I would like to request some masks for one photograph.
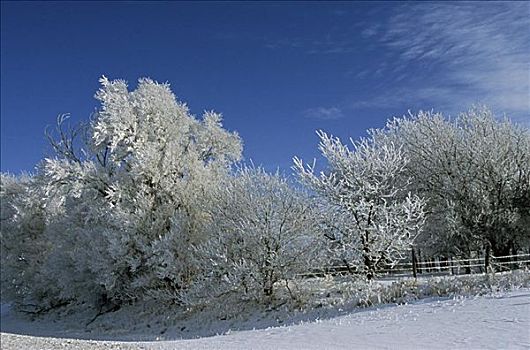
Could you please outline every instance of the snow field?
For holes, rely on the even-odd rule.
[[[144,342],[108,342],[25,336],[2,333],[2,349],[58,349],[62,348],[81,349],[253,349],[261,350],[270,349],[469,349],[530,349],[530,289],[522,289],[517,291],[498,293],[478,297],[430,298],[403,305],[388,305],[358,310],[341,316],[286,326],[252,330],[228,332],[224,335],[203,338]],[[4,310],[2,317],[2,332],[7,330],[12,333],[29,334],[34,326],[43,330],[48,326],[41,324],[14,322],[15,318],[9,311]],[[10,328],[15,324],[17,329]]]

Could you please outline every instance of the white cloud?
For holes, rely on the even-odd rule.
[[[383,34],[378,37],[379,43],[385,46],[399,58],[392,69],[405,72],[412,71],[418,67],[429,67],[432,72],[429,80],[421,81],[412,89],[408,89],[415,97],[434,100],[442,104],[460,105],[481,102],[491,106],[494,110],[514,114],[520,119],[530,119],[530,3],[523,2],[491,3],[470,2],[458,3],[450,3],[405,5],[399,8],[399,12],[390,17]],[[396,89],[390,89],[387,94],[396,94]]]
[[[334,120],[339,119],[345,117],[341,109],[337,107],[318,107],[316,108],[311,108],[304,111],[303,113],[306,118],[324,120]]]

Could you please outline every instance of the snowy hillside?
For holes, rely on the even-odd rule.
[[[103,348],[122,349],[530,349],[530,289],[522,290],[472,298],[441,298],[420,300],[411,304],[398,306],[388,305],[375,308],[364,309],[330,319],[287,326],[236,332],[228,332],[228,334],[197,339],[173,340],[154,342],[101,342],[65,339],[23,337],[11,334],[33,334],[32,330],[39,329],[41,332],[54,327],[46,324],[23,323],[7,310],[3,310],[2,319],[2,333],[2,345],[2,349],[53,349],[63,347],[83,349],[99,349]]]
[[[242,332],[205,339],[163,343],[152,345],[156,348],[169,349],[173,348],[192,349],[202,348],[259,349],[332,349],[410,349],[414,348],[423,349],[530,349],[530,291],[526,290],[493,297],[482,297],[474,299],[424,300],[411,305],[391,306],[361,311],[328,320],[294,326]]]

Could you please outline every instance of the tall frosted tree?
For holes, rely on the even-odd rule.
[[[71,270],[63,274],[71,277],[57,282],[62,288],[63,298],[87,299],[86,293],[98,294],[97,298],[117,302],[154,296],[178,301],[180,292],[190,284],[196,273],[189,247],[207,238],[206,227],[211,217],[205,208],[212,190],[222,178],[229,174],[230,165],[241,156],[241,142],[239,136],[223,129],[221,115],[207,111],[201,119],[194,118],[184,103],[178,102],[167,84],[160,84],[149,79],[140,79],[136,90],[129,91],[126,82],[119,80],[110,81],[104,76],[101,80],[102,87],[95,96],[102,104],[86,131],[87,141],[83,149],[76,152],[67,133],[60,133],[60,138],[54,142],[59,157],[43,161],[40,172],[41,180],[50,198],[60,199],[66,214],[54,222],[55,230],[49,230],[52,240],[64,242],[51,253],[48,267],[51,277],[56,266],[66,266]]]
[[[424,202],[419,197],[411,195],[408,191],[408,180],[402,176],[407,160],[401,148],[392,144],[377,145],[372,139],[362,139],[357,142],[352,141],[352,150],[336,138],[319,131],[320,142],[319,148],[328,163],[328,170],[315,175],[315,167],[303,164],[302,160],[294,158],[295,168],[303,182],[346,216],[338,224],[337,234],[327,238],[344,251],[353,251],[368,279],[373,279],[376,268],[384,264],[392,263],[402,257],[422,228],[424,214],[423,210]]]

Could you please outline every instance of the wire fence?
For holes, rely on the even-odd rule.
[[[488,271],[495,272],[523,269],[530,267],[530,253],[526,254],[516,254],[504,256],[489,256],[488,260],[486,256],[466,259],[444,258],[431,258],[413,262],[411,258],[376,270],[377,276],[400,276],[435,275],[453,275],[483,273]],[[302,274],[301,277],[315,277],[327,275],[334,275],[362,273],[356,266],[335,265],[318,269],[314,269],[310,272]]]
[[[487,264],[486,257],[482,257],[465,259],[455,259],[451,258],[445,259],[435,258],[425,261],[417,261],[415,269],[418,274],[427,273],[454,274],[452,275],[461,274],[482,273],[489,269],[493,271],[504,271],[524,268],[530,265],[530,254],[516,254],[504,256],[490,256]],[[414,269],[413,262],[401,262],[387,268],[378,270],[379,274],[414,274]]]

